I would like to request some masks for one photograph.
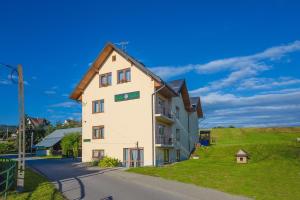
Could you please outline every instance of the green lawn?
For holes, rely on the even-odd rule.
[[[49,182],[46,178],[36,173],[29,169],[26,169],[25,176],[25,190],[22,194],[18,194],[15,192],[10,192],[8,196],[8,200],[63,200],[65,199],[58,190],[56,190],[53,184]]]
[[[44,159],[62,159],[62,155],[48,155],[44,156],[36,156]]]
[[[200,160],[188,160],[172,165],[157,168],[149,167],[130,169],[128,171],[165,178],[217,189],[226,192],[265,200],[286,199],[293,200],[291,199],[300,200],[300,144],[296,142],[296,138],[300,136],[300,128],[267,128],[261,129],[255,128],[235,129],[231,128],[221,129],[213,129],[212,135],[216,138],[217,144],[206,148],[199,148],[196,153],[200,156]],[[248,164],[236,164],[234,155],[241,147],[250,154],[251,158]]]

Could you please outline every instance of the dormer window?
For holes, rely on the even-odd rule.
[[[118,83],[123,83],[130,82],[131,80],[131,72],[130,68],[125,69],[119,70],[118,71]]]
[[[111,73],[107,73],[105,74],[101,74],[100,77],[99,84],[100,82],[100,87],[104,87],[108,86],[112,84],[112,77]]]

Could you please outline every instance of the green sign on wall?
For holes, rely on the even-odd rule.
[[[92,140],[90,139],[83,139],[83,142],[90,142]]]
[[[126,93],[122,94],[119,94],[115,95],[115,102],[130,100],[135,99],[139,99],[140,97],[140,93],[139,91],[135,91],[135,92]]]

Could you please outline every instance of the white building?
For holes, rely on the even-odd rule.
[[[187,159],[194,146],[198,141],[198,118],[203,117],[200,99],[199,97],[190,98],[188,92],[185,80],[176,80],[167,83],[150,71],[142,64],[109,42],[104,48],[88,71],[69,97],[82,103],[82,161],[86,162],[106,156],[117,158],[123,162],[124,166],[131,167],[146,165],[158,165]]]

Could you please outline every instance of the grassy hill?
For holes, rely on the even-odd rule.
[[[212,136],[216,138],[216,144],[206,148],[199,148],[196,153],[200,156],[200,160],[188,160],[176,164],[158,168],[148,167],[132,169],[128,171],[171,179],[217,189],[225,192],[242,195],[258,199],[270,200],[281,199],[300,199],[300,143],[296,143],[296,138],[300,136],[300,127],[293,128],[246,128],[238,129],[234,128],[212,129]],[[241,148],[245,150],[250,154],[250,159],[248,164],[236,164],[234,154]]]

